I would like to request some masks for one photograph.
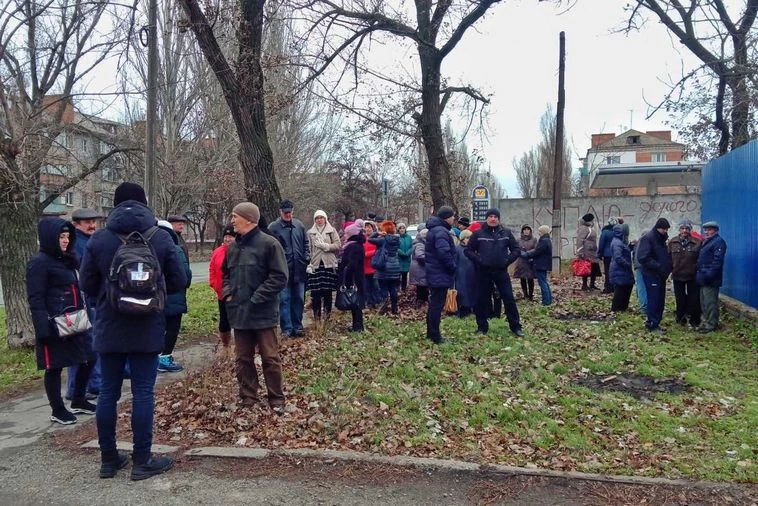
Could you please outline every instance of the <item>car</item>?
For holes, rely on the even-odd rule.
[[[419,231],[420,230],[424,228],[424,224],[413,224],[408,226],[406,230],[408,234],[411,238],[415,238]]]

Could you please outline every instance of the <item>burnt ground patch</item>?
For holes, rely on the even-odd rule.
[[[578,379],[573,383],[598,391],[619,391],[630,395],[638,399],[647,399],[659,393],[675,394],[676,395],[681,394],[690,390],[691,386],[682,380],[677,378],[657,378],[629,373],[623,374],[601,375],[594,375]]]

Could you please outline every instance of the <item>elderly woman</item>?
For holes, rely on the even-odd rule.
[[[517,259],[514,271],[513,276],[520,279],[521,286],[524,299],[533,300],[535,272],[533,259],[523,256]],[[519,240],[519,245],[522,252],[526,251],[530,251],[536,248],[537,240],[532,233],[532,228],[526,223],[521,229],[521,236]]]
[[[401,282],[400,286],[402,291],[406,291],[408,284],[408,280],[412,257],[413,238],[407,233],[407,228],[405,223],[401,222],[397,224],[397,229],[400,239],[400,245],[398,255],[400,263],[401,275]]]
[[[53,422],[66,425],[76,423],[78,413],[94,415],[96,406],[85,399],[85,390],[95,359],[89,327],[78,333],[62,335],[54,318],[69,315],[67,321],[70,325],[86,308],[79,284],[78,269],[79,265],[74,251],[75,229],[71,223],[59,218],[47,217],[38,224],[39,250],[28,262],[26,272],[26,284],[29,304],[34,328],[37,365],[39,370],[44,370],[44,386],[52,413],[49,419]],[[65,407],[61,393],[61,378],[62,368],[77,366],[74,389],[70,410]]]
[[[599,264],[598,251],[598,238],[594,223],[595,218],[593,214],[589,213],[579,219],[576,234],[576,258],[591,261],[591,274],[588,276],[582,276],[582,291],[599,290],[595,283],[597,277],[601,275]],[[590,283],[588,287],[588,277],[590,278]]]
[[[614,237],[611,242],[612,259],[609,268],[610,280],[613,286],[614,292],[612,303],[611,310],[615,312],[628,310],[631,293],[634,286],[634,278],[631,249],[624,237],[624,230],[623,226],[618,224],[613,226],[612,230]]]
[[[410,284],[416,287],[416,303],[420,305],[428,301],[429,291],[426,277],[425,258],[425,246],[428,233],[428,229],[424,228],[416,236],[413,241],[412,257],[409,280]]]
[[[322,315],[322,307],[324,316],[327,320],[331,313],[333,305],[333,293],[337,287],[337,255],[341,246],[339,234],[328,221],[327,214],[322,210],[317,210],[314,214],[314,224],[307,232],[310,262],[306,269],[308,276],[308,288],[311,292],[312,308],[315,320],[320,320]]]

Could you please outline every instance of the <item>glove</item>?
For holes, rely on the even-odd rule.
[[[306,268],[306,273],[312,275],[314,272],[313,266],[309,264]]]

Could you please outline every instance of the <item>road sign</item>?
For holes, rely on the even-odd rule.
[[[472,189],[472,221],[482,221],[486,220],[486,211],[491,207],[490,198],[490,193],[487,187],[480,185]]]

